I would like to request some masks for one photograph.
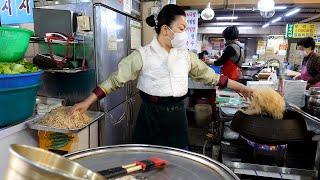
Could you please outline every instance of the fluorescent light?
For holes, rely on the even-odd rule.
[[[229,16],[225,17],[216,17],[217,20],[233,20],[238,19],[238,16]]]
[[[263,25],[262,28],[265,28],[269,26],[270,24],[271,23],[267,23]]]
[[[287,17],[297,13],[302,9],[298,8],[296,9],[295,9],[291,11],[290,11],[284,15]]]
[[[278,10],[282,10],[287,9],[287,6],[275,6],[275,9]]]
[[[242,25],[240,23],[234,22],[236,23],[228,22],[217,22],[219,23],[214,23],[214,25],[219,26],[225,26],[238,25]]]
[[[282,18],[283,17],[279,17],[274,19],[270,22],[272,23],[275,23],[281,20]]]
[[[228,27],[205,27],[205,29],[210,30],[220,30],[221,29],[223,30]]]
[[[253,28],[250,26],[241,26],[243,27],[240,27],[237,29],[248,30]]]

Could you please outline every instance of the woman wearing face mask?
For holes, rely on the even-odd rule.
[[[313,38],[309,37],[302,39],[297,44],[301,54],[304,58],[303,57],[302,65],[301,74],[295,77],[294,79],[300,79],[304,80],[308,82],[307,89],[311,87],[320,87],[320,56],[316,53],[314,52],[315,46],[315,42]]]
[[[157,35],[151,43],[134,52],[120,62],[118,66],[118,71],[112,74],[106,81],[99,85],[87,99],[73,107],[72,112],[77,111],[84,112],[94,102],[120,87],[123,87],[126,82],[138,78],[138,83],[137,87],[143,100],[139,113],[137,122],[134,133],[134,143],[141,144],[150,144],[167,146],[179,148],[186,148],[188,145],[188,139],[187,122],[185,109],[183,104],[183,100],[188,91],[188,74],[194,79],[208,85],[217,85],[221,87],[227,87],[239,91],[245,96],[249,96],[251,90],[244,86],[223,76],[215,74],[207,65],[197,58],[197,54],[189,53],[186,48],[186,42],[188,37],[185,30],[187,26],[185,14],[184,10],[179,6],[170,4],[165,6],[157,16],[152,15],[146,19],[148,25],[155,28]]]

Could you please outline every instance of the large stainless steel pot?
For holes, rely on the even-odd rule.
[[[10,148],[10,152],[9,163],[7,171],[6,170],[5,180],[72,180],[82,180],[87,179],[96,180],[100,180],[104,179],[102,176],[82,166],[63,157],[42,149],[34,147],[23,145],[19,145],[13,144]]]
[[[96,172],[114,167],[132,163],[137,160],[143,160],[153,156],[154,156],[170,161],[167,167],[161,170],[155,170],[143,173],[134,174],[135,178],[139,179],[150,180],[166,179],[167,180],[235,180],[239,179],[234,173],[225,166],[220,163],[202,155],[178,149],[166,147],[146,145],[121,145],[117,146],[113,146],[103,147],[85,150],[66,155],[66,157]]]

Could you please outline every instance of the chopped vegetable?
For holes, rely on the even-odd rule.
[[[21,60],[21,61],[14,63],[0,62],[0,74],[16,74],[29,73],[36,72],[40,70],[38,67],[31,63],[25,60]]]

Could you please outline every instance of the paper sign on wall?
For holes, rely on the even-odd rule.
[[[108,42],[108,50],[111,51],[117,51],[117,37],[115,35],[111,35],[110,37],[109,35]]]
[[[187,10],[186,13],[186,18],[188,25],[186,31],[188,34],[187,48],[190,50],[197,50],[197,40],[198,22],[198,10]]]
[[[316,24],[308,23],[301,23],[299,24],[288,24],[286,28],[286,38],[299,38],[312,37],[316,37],[317,33],[317,26]]]
[[[0,14],[1,24],[7,25],[12,24],[30,23],[33,22],[33,13],[34,1],[32,0],[0,0]]]
[[[257,46],[257,54],[262,55],[264,55],[266,51],[266,46],[267,42],[265,41],[258,41]]]
[[[123,8],[124,12],[125,12],[130,14],[132,10],[132,0],[123,0]]]
[[[137,48],[141,47],[142,40],[141,35],[142,31],[141,33],[142,26],[141,28],[141,23],[140,23],[136,21],[130,20],[130,27],[131,43],[131,49],[139,49]]]

